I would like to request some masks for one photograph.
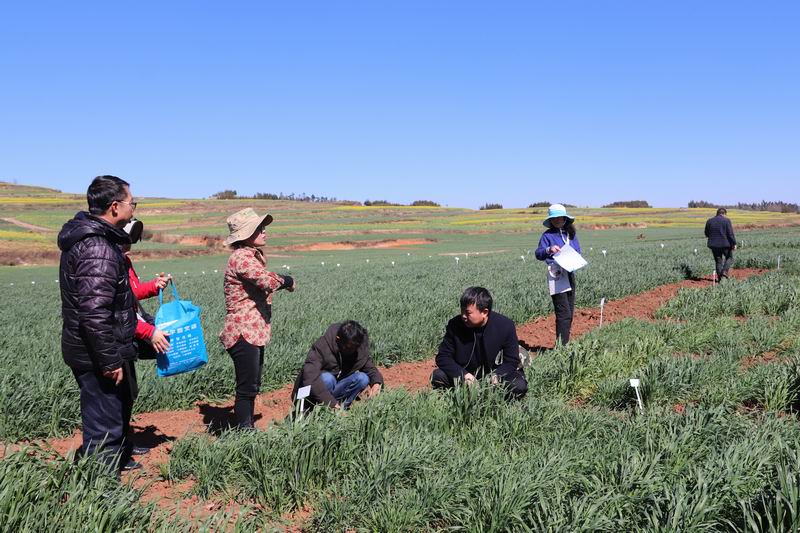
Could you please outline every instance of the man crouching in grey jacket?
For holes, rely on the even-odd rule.
[[[325,404],[331,407],[347,409],[359,394],[366,389],[367,398],[377,395],[381,389],[383,378],[373,361],[370,351],[368,333],[366,329],[357,322],[350,320],[345,322],[332,324],[320,338],[313,344],[297,379],[292,394],[292,399],[296,398],[299,387],[311,386],[310,400],[312,404]]]

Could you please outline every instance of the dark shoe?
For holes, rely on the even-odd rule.
[[[126,471],[130,471],[144,468],[142,464],[133,460],[134,459],[129,459],[127,463],[121,468],[121,471],[125,472]]]
[[[134,446],[131,451],[131,455],[145,455],[149,453],[150,452],[150,448]]]

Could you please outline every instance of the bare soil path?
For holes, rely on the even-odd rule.
[[[233,406],[231,401],[220,405],[197,402],[195,409],[182,411],[165,411],[137,414],[133,422],[137,445],[151,448],[151,453],[138,458],[144,465],[143,471],[132,473],[135,485],[146,488],[142,499],[147,502],[156,502],[160,507],[189,518],[201,518],[223,508],[231,509],[236,507],[229,502],[201,502],[195,497],[185,497],[192,482],[173,484],[160,479],[158,465],[166,463],[174,442],[190,433],[219,431],[233,421]],[[660,286],[639,294],[608,302],[604,309],[604,323],[608,324],[627,318],[652,320],[657,309],[684,288],[703,288],[713,284],[710,279],[684,281]],[[435,366],[432,360],[401,363],[389,368],[381,368],[387,387],[416,391],[428,388],[430,375]],[[261,395],[257,399],[257,413],[256,427],[266,429],[272,422],[283,419],[290,413],[292,406],[290,399],[292,384],[287,384],[281,388]],[[520,344],[531,350],[540,351],[554,347],[555,329],[553,314],[522,325],[517,328]],[[583,335],[599,325],[599,308],[582,308],[576,310],[572,327],[573,338]],[[80,447],[81,433],[77,431],[70,438],[47,440],[47,445],[63,455]],[[740,280],[766,272],[758,269],[740,269],[732,272],[733,277]]]
[[[2,220],[23,228],[34,231],[48,233],[52,233],[56,231],[55,229],[48,228],[27,223],[11,217],[3,217]]]

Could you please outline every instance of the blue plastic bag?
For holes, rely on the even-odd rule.
[[[193,371],[207,363],[208,359],[200,317],[200,308],[185,300],[180,300],[173,280],[172,285],[174,300],[165,304],[163,302],[163,292],[159,289],[159,308],[155,318],[155,326],[169,336],[170,348],[166,354],[157,353],[157,375],[163,377]]]

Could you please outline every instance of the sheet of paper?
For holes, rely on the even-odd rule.
[[[554,254],[553,258],[558,265],[568,272],[573,272],[587,265],[587,261],[573,248],[569,244],[565,244],[558,253]]]

